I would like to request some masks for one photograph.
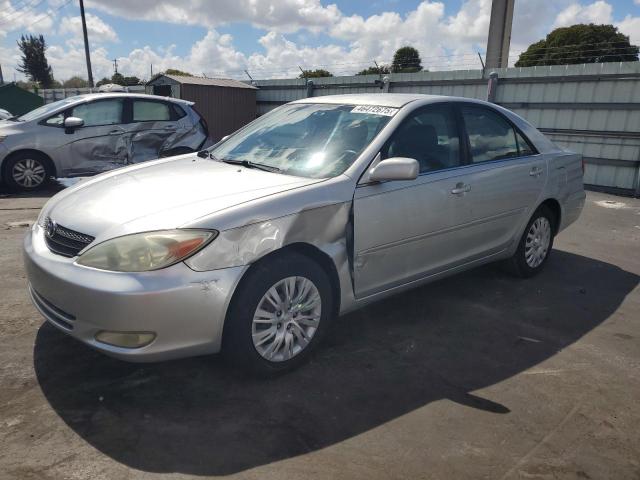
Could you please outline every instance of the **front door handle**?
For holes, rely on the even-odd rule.
[[[109,132],[109,135],[118,135],[123,133],[123,130],[113,130]]]
[[[452,194],[456,195],[460,195],[468,192],[471,190],[471,186],[463,183],[458,183],[451,191]]]
[[[530,170],[529,175],[533,177],[537,177],[543,173],[543,169],[539,167],[534,167]]]

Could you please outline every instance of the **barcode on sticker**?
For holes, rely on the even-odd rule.
[[[389,116],[393,116],[399,109],[388,107],[378,106],[364,105],[360,105],[362,106],[357,106],[351,110],[351,113],[362,113],[378,115]]]

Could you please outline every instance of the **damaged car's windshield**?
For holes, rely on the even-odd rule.
[[[51,112],[55,111],[61,107],[68,105],[77,101],[80,96],[73,96],[48,104],[44,105],[29,112],[17,118],[17,120],[22,122],[34,120],[44,116]]]
[[[325,178],[338,175],[346,170],[395,113],[396,109],[386,107],[320,104],[290,104],[269,113],[212,150],[212,156],[223,161],[270,166],[274,171],[306,177]]]

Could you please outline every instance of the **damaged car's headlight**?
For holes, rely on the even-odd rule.
[[[218,232],[205,230],[186,230],[155,231],[128,235],[108,240],[89,249],[78,258],[77,263],[84,266],[110,271],[127,272],[140,272],[160,269],[174,264],[185,259],[202,248],[216,237]]]

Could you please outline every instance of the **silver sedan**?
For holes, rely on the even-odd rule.
[[[265,374],[291,369],[308,357],[336,316],[413,287],[493,261],[506,260],[515,274],[528,278],[544,269],[557,233],[578,218],[585,200],[581,156],[559,149],[522,118],[498,106],[464,98],[400,94],[330,96],[300,100],[275,109],[208,150],[133,166],[103,174],[59,193],[46,204],[24,242],[30,294],[37,309],[57,328],[104,353],[130,361],[152,361],[222,351],[242,366]]]

